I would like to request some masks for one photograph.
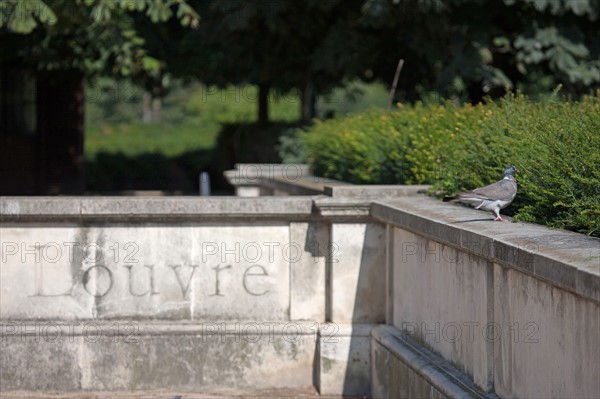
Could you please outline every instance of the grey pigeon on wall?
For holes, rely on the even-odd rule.
[[[489,185],[469,191],[459,193],[453,196],[443,198],[443,202],[458,201],[473,205],[477,209],[481,209],[493,212],[496,216],[495,221],[504,221],[500,215],[500,210],[508,206],[515,198],[517,191],[517,184],[513,174],[519,171],[515,166],[508,166],[505,170],[503,179]]]

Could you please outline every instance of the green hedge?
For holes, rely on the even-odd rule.
[[[501,178],[505,165],[515,165],[522,172],[517,175],[519,192],[515,201],[507,211],[514,214],[516,220],[529,221],[572,230],[600,237],[600,95],[588,97],[579,102],[563,102],[552,99],[542,102],[532,102],[524,96],[510,95],[500,101],[486,104],[458,106],[452,104],[401,106],[395,111],[376,110],[339,119],[318,122],[301,135],[313,170],[318,175],[360,184],[434,184],[433,195],[439,196],[491,183]]]

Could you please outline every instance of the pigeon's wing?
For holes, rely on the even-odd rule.
[[[479,198],[487,200],[494,200],[509,201],[513,200],[516,194],[517,188],[516,183],[512,180],[507,179],[503,179],[494,183],[480,188],[474,189],[471,193],[471,195],[475,194]]]

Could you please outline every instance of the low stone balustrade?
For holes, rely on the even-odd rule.
[[[594,398],[600,390],[600,348],[597,337],[600,326],[600,239],[529,224],[492,222],[492,215],[425,197],[424,186],[363,186],[315,181],[302,167],[303,179],[289,179],[283,166],[271,167],[273,177],[257,171],[255,182],[242,174],[243,164],[229,176],[241,197],[0,197],[0,388],[1,392],[149,391],[166,389],[187,392],[260,392],[271,389],[316,389],[323,395],[367,395],[375,398],[444,397],[569,397]]]

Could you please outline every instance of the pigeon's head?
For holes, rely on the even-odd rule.
[[[504,174],[504,176],[509,178],[513,178],[515,173],[519,172],[518,171],[518,169],[514,166],[509,166],[505,169]]]

